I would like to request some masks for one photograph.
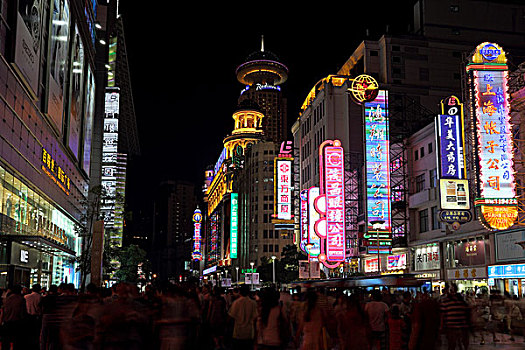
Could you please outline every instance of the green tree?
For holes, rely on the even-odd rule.
[[[151,269],[150,264],[146,256],[146,251],[136,245],[129,245],[129,246],[121,248],[118,255],[119,267],[115,272],[114,276],[118,282],[125,282],[136,283],[143,279],[142,275],[148,276]],[[139,267],[142,272],[139,276]]]

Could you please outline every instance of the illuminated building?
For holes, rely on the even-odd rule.
[[[213,180],[208,184],[210,176],[206,175],[206,188],[205,199],[207,206],[206,210],[208,218],[206,229],[205,250],[205,267],[231,265],[238,259],[244,258],[241,245],[245,244],[240,226],[242,218],[238,216],[237,220],[232,220],[232,208],[241,216],[246,204],[242,193],[234,193],[234,183],[237,179],[239,172],[243,171],[247,166],[246,160],[251,149],[263,140],[263,121],[265,117],[258,105],[247,99],[241,101],[232,116],[234,123],[234,128],[230,135],[226,136],[223,141],[224,148],[220,155],[216,164],[213,169]],[[237,204],[236,206],[232,204],[232,197]],[[232,231],[232,223],[236,224]],[[234,256],[237,249],[237,257]]]
[[[105,98],[106,103],[102,107],[103,121],[103,135],[95,135],[94,149],[102,153],[101,170],[101,177],[94,179],[93,184],[100,183],[109,197],[101,205],[101,211],[104,218],[104,227],[113,245],[122,246],[125,226],[123,214],[125,202],[127,166],[140,151],[137,126],[130,80],[125,41],[125,34],[122,17],[118,12],[118,3],[111,2],[106,6],[101,7],[106,14],[106,21],[103,25],[100,34],[107,42],[104,60],[107,71]]]
[[[96,107],[101,101],[96,95],[99,85],[95,60],[96,51],[103,49],[95,42],[94,29],[98,7],[96,1],[73,1],[31,2],[28,9],[15,2],[2,1],[2,12],[13,14],[0,18],[0,69],[0,81],[3,87],[0,93],[1,122],[0,131],[0,261],[0,288],[8,288],[15,284],[29,286],[38,282],[45,288],[65,282],[79,286],[81,278],[76,260],[81,252],[82,242],[76,229],[85,213],[83,203],[87,198],[91,178],[94,173],[92,165],[100,157],[93,153],[92,145]]]
[[[262,127],[266,141],[272,141],[278,143],[286,139],[287,115],[287,101],[283,96],[280,85],[287,81],[288,75],[288,68],[280,62],[278,58],[274,53],[265,50],[264,45],[264,40],[261,41],[261,50],[255,52],[248,56],[244,63],[237,67],[236,73],[238,81],[245,86],[238,99],[239,103],[247,99],[252,101],[258,105],[265,117]]]

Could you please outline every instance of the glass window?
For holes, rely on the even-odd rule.
[[[440,224],[438,212],[438,208],[439,207],[435,206],[431,208],[432,214],[432,230],[436,230],[440,228]]]
[[[417,176],[416,177],[416,186],[415,191],[416,193],[422,191],[425,187],[425,174],[421,174]]]
[[[420,211],[419,212],[419,224],[420,232],[424,232],[428,231],[429,226],[428,209],[424,209]]]
[[[437,169],[432,169],[429,171],[430,179],[430,187],[433,188],[437,187],[438,182],[437,173]]]

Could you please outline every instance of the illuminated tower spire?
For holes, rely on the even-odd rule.
[[[254,52],[247,57],[246,61],[237,68],[236,73],[238,81],[246,87],[242,92],[239,98],[239,103],[245,99],[250,99],[259,105],[265,117],[263,123],[262,128],[264,132],[265,139],[279,143],[286,139],[287,122],[286,99],[283,98],[280,85],[287,81],[288,75],[288,68],[280,62],[279,58],[271,52],[265,49],[264,35],[261,35],[261,43],[260,50]]]

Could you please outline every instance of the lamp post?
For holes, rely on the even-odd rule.
[[[377,230],[376,231],[377,243],[377,248],[378,268],[378,273],[380,276],[381,272],[381,263],[380,250],[379,231],[382,227],[384,230],[384,225],[385,221],[383,220],[374,220],[369,222],[372,224],[373,229]]]
[[[275,286],[275,261],[276,257],[275,255],[271,257],[273,266],[273,283]]]
[[[251,281],[251,289],[253,292],[253,272],[254,262],[250,262],[251,268],[251,275],[250,273],[251,279],[250,279]]]
[[[239,267],[236,267],[236,282],[238,286],[239,284]]]

